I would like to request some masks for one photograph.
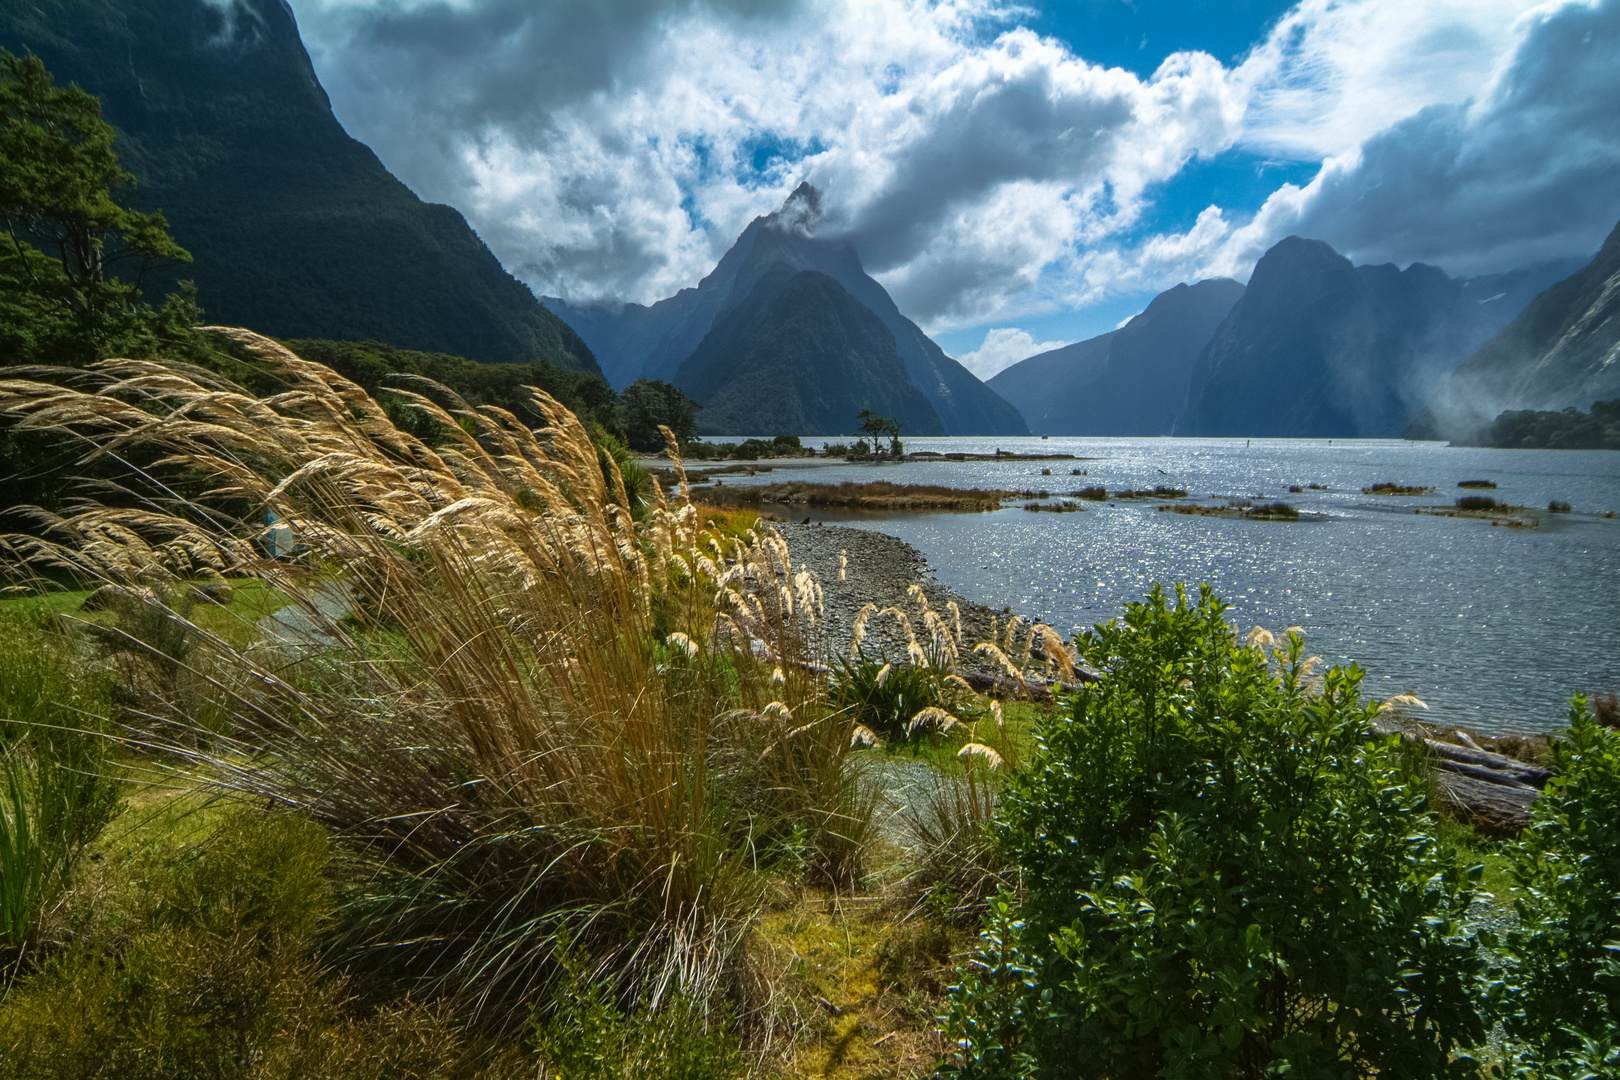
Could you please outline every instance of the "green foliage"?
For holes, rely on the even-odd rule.
[[[652,491],[652,476],[640,463],[627,444],[612,432],[595,428],[590,431],[609,490],[613,491],[613,479],[609,461],[616,467],[625,486],[632,514],[638,521],[643,517]]]
[[[791,435],[778,435],[770,440],[751,438],[740,443],[701,441],[684,443],[682,449],[683,456],[688,460],[753,460],[791,457],[814,456],[815,451],[804,448],[799,437]]]
[[[1486,440],[1487,445],[1512,448],[1595,449],[1620,449],[1620,399],[1594,402],[1589,413],[1583,413],[1571,405],[1560,412],[1525,410],[1503,411],[1490,426]]]
[[[1516,900],[1520,926],[1505,936],[1506,984],[1504,1023],[1509,1037],[1521,1043],[1522,1061],[1536,1075],[1552,1077],[1610,1076],[1620,1069],[1620,920],[1620,836],[1613,827],[1620,818],[1620,733],[1600,727],[1588,711],[1585,699],[1578,696],[1571,701],[1569,739],[1550,742],[1557,774],[1535,805],[1533,824],[1508,851],[1511,874],[1520,888]]]
[[[617,463],[632,500],[632,511],[639,513],[651,491],[651,478],[631,454],[622,437],[629,403],[629,388],[622,400],[598,373],[563,369],[544,362],[536,364],[487,364],[443,354],[417,352],[373,342],[296,340],[285,343],[302,358],[325,364],[360,385],[379,400],[395,425],[431,442],[438,440],[431,420],[387,389],[392,387],[444,398],[420,381],[426,379],[443,386],[473,406],[493,405],[507,410],[533,426],[545,422],[531,404],[530,386],[543,390],[583,419],[598,449],[603,471],[611,486],[608,456]]]
[[[684,995],[673,991],[655,1009],[642,1000],[636,1009],[626,1012],[602,983],[588,979],[580,956],[564,957],[565,979],[555,992],[556,1011],[534,1025],[533,1041],[551,1074],[561,1080],[642,1080],[653,1077],[675,1080],[726,1080],[744,1072],[738,1041],[723,1017],[706,1017],[703,1010]]]
[[[287,340],[284,344],[302,358],[327,365],[378,398],[396,425],[428,439],[433,435],[422,415],[385,391],[387,386],[435,395],[419,381],[423,378],[445,386],[473,406],[494,405],[505,409],[534,425],[542,420],[530,404],[529,386],[539,387],[586,421],[617,432],[618,399],[601,375],[593,371],[568,370],[548,363],[482,363],[456,356],[397,348],[374,341],[357,342],[310,339]]]
[[[940,670],[904,663],[891,664],[864,656],[843,661],[836,670],[832,686],[832,699],[838,707],[847,711],[853,721],[864,725],[887,739],[902,739],[906,737],[906,725],[920,710],[941,704]]]
[[[105,740],[92,733],[56,731],[35,733],[30,745],[16,743],[0,748],[0,947],[17,950],[29,942],[43,915],[69,885],[76,858],[117,813],[121,802],[120,783],[106,774],[110,763]]]
[[[29,942],[41,918],[68,885],[76,858],[118,811],[122,784],[111,775],[110,744],[99,732],[110,709],[109,689],[104,676],[75,652],[71,639],[27,617],[0,615],[0,745],[0,947],[16,950]]]
[[[76,641],[53,616],[36,604],[0,612],[0,720],[6,740],[24,735],[24,728],[40,725],[80,727],[109,715],[111,690],[106,674],[79,654]]]
[[[0,257],[0,360],[86,363],[117,351],[153,346],[162,332],[187,321],[189,296],[182,296],[160,314],[140,302],[139,279],[149,265],[159,261],[187,261],[191,257],[169,237],[163,215],[126,209],[113,196],[135,180],[121,168],[113,148],[114,128],[102,119],[99,101],[76,86],[58,87],[37,56],[20,58],[0,49],[0,216],[5,228]],[[132,269],[132,281],[119,276],[123,266]]]
[[[619,427],[630,447],[638,452],[649,453],[662,451],[666,441],[659,430],[660,425],[670,428],[682,444],[689,442],[698,434],[697,413],[701,407],[677,387],[663,381],[638,378],[621,392],[621,409]]]
[[[1463,1052],[1485,1038],[1483,959],[1461,919],[1473,899],[1471,872],[1443,853],[1419,793],[1422,779],[1392,740],[1373,739],[1356,668],[1334,669],[1312,687],[1297,634],[1271,656],[1236,640],[1208,586],[1194,604],[1181,591],[1172,605],[1158,589],[1118,620],[1081,635],[1082,657],[1106,675],[1045,727],[1036,761],[1003,797],[1004,843],[1021,867],[1030,897],[1020,910],[1004,894],[987,918],[977,961],[954,991],[949,1029],[961,1056],[947,1072],[967,1077],[1257,1077],[1262,1075],[1428,1077],[1469,1075],[1476,1067]]]
[[[324,877],[328,856],[324,830],[294,816],[243,811],[229,816],[220,831],[200,845],[147,859],[123,934],[93,936],[62,950],[12,988],[0,1009],[0,1071],[17,1078],[117,1077],[121,1078],[218,1078],[266,1075],[289,1030],[318,1017],[311,1004],[318,975],[308,960],[314,934],[330,910]]]
[[[903,446],[899,439],[900,424],[893,419],[880,416],[871,409],[863,409],[857,415],[857,419],[861,421],[861,431],[872,436],[875,446],[882,437],[887,436],[890,440],[889,454],[893,457],[897,458],[903,455]]]

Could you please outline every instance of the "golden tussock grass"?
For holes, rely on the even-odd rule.
[[[0,382],[0,412],[24,427],[72,432],[91,458],[129,462],[128,481],[61,515],[38,514],[34,531],[0,536],[0,555],[13,579],[48,573],[142,590],[186,636],[186,654],[161,656],[230,715],[223,731],[171,682],[157,687],[129,736],[156,755],[166,779],[296,809],[331,829],[358,875],[382,883],[345,911],[345,956],[505,1017],[551,976],[553,951],[565,940],[586,949],[603,972],[634,973],[654,1001],[670,988],[705,1000],[735,978],[739,942],[759,899],[754,864],[782,832],[808,836],[814,865],[827,881],[850,881],[857,872],[863,824],[843,764],[850,724],[826,710],[819,666],[800,660],[820,647],[819,585],[792,565],[785,545],[736,511],[702,512],[687,499],[685,481],[636,525],[617,466],[597,453],[576,417],[537,389],[534,402],[547,424],[535,431],[497,407],[472,408],[431,383],[402,395],[443,433],[433,445],[398,429],[359,386],[247,330],[211,328],[254,358],[284,389],[261,399],[201,369],[117,358],[81,372],[31,370]],[[250,645],[200,626],[177,601],[196,579],[259,581],[303,620],[300,639]],[[297,540],[295,557],[270,558],[265,544],[273,527]],[[164,649],[131,636],[129,650],[155,656]]]

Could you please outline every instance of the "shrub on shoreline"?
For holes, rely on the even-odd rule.
[[[1503,1026],[1517,1044],[1521,1064],[1543,1076],[1607,1076],[1620,1064],[1620,964],[1615,957],[1615,934],[1620,925],[1620,837],[1612,826],[1620,817],[1620,733],[1600,726],[1579,695],[1570,704],[1569,738],[1550,742],[1556,776],[1533,808],[1534,823],[1509,850],[1510,871],[1520,890],[1516,905],[1519,925],[1507,932],[1501,946],[1506,959]]]
[[[1473,900],[1473,877],[1443,852],[1424,806],[1423,779],[1395,740],[1367,741],[1373,708],[1359,699],[1360,669],[1331,669],[1316,683],[1297,634],[1276,646],[1263,631],[1237,642],[1208,586],[1195,604],[1181,592],[1172,605],[1159,589],[1116,621],[1081,635],[1083,658],[1106,673],[1103,689],[1085,689],[1044,729],[1038,760],[1003,796],[1003,842],[1015,856],[1030,892],[1020,907],[1005,895],[994,903],[974,962],[953,994],[949,1030],[959,1052],[945,1072],[958,1077],[1340,1074],[1433,1077],[1472,1075],[1478,1067],[1465,1054],[1486,1035],[1484,960],[1460,921]]]

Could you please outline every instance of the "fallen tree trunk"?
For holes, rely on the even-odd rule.
[[[1425,738],[1423,742],[1431,750],[1440,756],[1445,763],[1478,767],[1500,773],[1516,782],[1542,789],[1552,776],[1551,770],[1529,765],[1509,757],[1480,749],[1470,749],[1432,739]]]
[[[1491,836],[1506,837],[1515,834],[1531,822],[1530,808],[1541,792],[1531,786],[1486,780],[1448,768],[1442,768],[1437,775],[1437,787],[1440,800],[1464,817],[1478,830]]]

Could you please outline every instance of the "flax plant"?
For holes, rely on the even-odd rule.
[[[556,949],[582,950],[653,1006],[667,990],[703,1000],[725,985],[756,898],[762,844],[784,829],[811,836],[826,872],[845,881],[855,874],[864,819],[843,766],[849,725],[824,708],[825,669],[812,655],[819,639],[820,589],[772,535],[724,544],[701,529],[684,484],[636,525],[617,463],[597,453],[577,417],[536,389],[545,427],[534,431],[498,407],[472,408],[431,383],[402,397],[438,424],[433,445],[397,428],[362,388],[248,330],[209,328],[255,360],[283,389],[262,399],[197,368],[118,358],[79,372],[16,369],[0,386],[0,413],[21,427],[71,432],[94,458],[128,463],[128,481],[59,516],[40,513],[34,532],[0,537],[0,558],[13,574],[52,573],[145,590],[186,637],[185,656],[168,656],[227,703],[232,725],[203,739],[194,705],[180,697],[144,709],[131,736],[161,754],[167,778],[294,808],[334,830],[349,863],[338,955],[381,981],[459,995],[497,1019],[514,1019],[527,995],[554,977]],[[256,577],[292,600],[277,631],[242,649],[196,626],[173,601],[198,577]]]

